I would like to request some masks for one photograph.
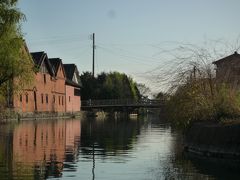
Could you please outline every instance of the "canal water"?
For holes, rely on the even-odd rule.
[[[180,180],[219,179],[240,179],[240,172],[235,169],[228,166],[224,162],[220,163],[213,160],[192,157],[182,152],[182,138],[181,133],[173,129],[167,123],[163,122],[156,116],[151,115],[143,118],[135,119],[97,119],[51,120],[25,121],[17,123],[0,125],[0,179],[56,179],[107,180],[167,180],[182,179]]]

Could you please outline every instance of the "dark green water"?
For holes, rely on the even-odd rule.
[[[91,179],[102,180],[131,180],[135,179],[140,180],[183,179],[181,180],[191,179],[195,180],[202,179],[240,179],[240,172],[233,168],[228,167],[224,162],[221,163],[206,159],[202,159],[187,156],[182,153],[182,138],[180,133],[174,130],[167,124],[162,122],[155,116],[149,116],[138,120],[95,120],[91,119],[75,120],[62,120],[54,121],[52,120],[30,121],[21,122],[16,124],[4,124],[0,125],[0,179],[78,179],[87,180]]]

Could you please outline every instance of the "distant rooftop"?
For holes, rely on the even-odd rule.
[[[213,64],[217,64],[216,65],[220,63],[230,59],[234,57],[236,57],[240,58],[240,53],[239,55],[237,51],[234,52],[234,53],[228,56],[213,62]]]

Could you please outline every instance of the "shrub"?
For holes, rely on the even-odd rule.
[[[178,86],[166,104],[167,108],[167,117],[177,126],[181,128],[185,128],[193,122],[196,121],[219,121],[223,119],[235,118],[240,116],[240,93],[236,90],[229,87],[225,84],[216,84],[214,80],[209,77],[203,77],[199,76],[194,78],[189,78],[182,84]]]

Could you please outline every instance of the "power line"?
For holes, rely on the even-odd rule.
[[[109,49],[113,49],[115,51],[122,52],[119,54],[123,54],[130,57],[132,58],[139,59],[146,61],[147,58],[148,62],[150,59],[150,61],[155,63],[159,63],[160,58],[159,60],[159,58],[154,58],[149,56],[145,56],[141,55],[142,56],[137,55],[134,53],[129,51],[122,48],[116,47],[118,48],[111,46],[110,47],[110,48],[105,46],[104,44],[100,43],[99,43],[101,46]],[[126,54],[127,52],[127,55]]]
[[[127,58],[128,63],[129,62],[133,62],[134,60],[134,62],[142,64],[151,66],[153,65],[151,62],[151,65],[149,61],[149,63],[145,60],[147,59],[144,60],[141,58],[130,56],[122,54],[118,52],[115,52],[110,49],[100,46],[97,46],[98,48],[104,50],[104,51],[118,56],[119,57]]]

